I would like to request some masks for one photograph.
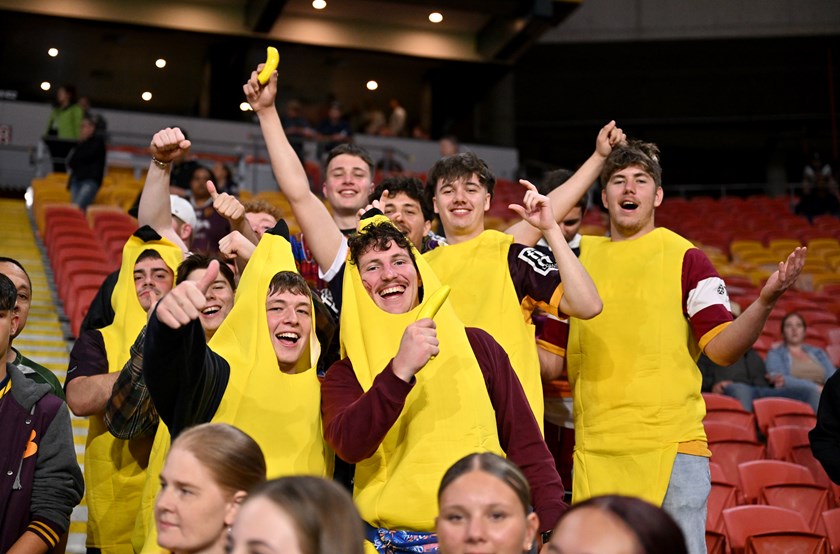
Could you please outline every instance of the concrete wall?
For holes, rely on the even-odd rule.
[[[195,152],[230,155],[240,157],[252,156],[267,159],[259,126],[256,122],[242,123],[155,114],[144,114],[114,110],[100,110],[107,121],[112,144],[146,147],[153,134],[164,127],[178,126],[187,129]],[[33,159],[38,159],[39,143],[51,109],[49,105],[24,102],[0,101],[0,126],[6,125],[11,127],[12,142],[7,145],[0,145],[0,186],[8,188],[25,188],[38,171],[47,171],[46,166],[32,165]],[[407,171],[424,172],[439,158],[437,142],[432,141],[357,135],[356,143],[370,150],[374,160],[378,160],[386,148],[394,149],[400,162]],[[487,161],[498,177],[508,179],[516,178],[519,164],[517,149],[471,144],[463,144],[461,149],[473,151]],[[244,185],[251,190],[267,190],[276,187],[267,164],[240,165]],[[109,163],[145,168],[148,164],[148,156],[133,156],[111,152],[109,156]],[[308,144],[308,151],[314,156],[315,144]]]

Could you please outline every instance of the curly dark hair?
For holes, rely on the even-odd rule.
[[[437,161],[428,172],[425,194],[428,202],[432,206],[439,181],[448,182],[463,178],[468,180],[473,174],[477,177],[479,184],[484,185],[492,200],[496,179],[486,163],[471,152],[464,152],[443,158]]]
[[[348,245],[350,253],[350,261],[353,265],[357,265],[360,256],[371,249],[382,251],[387,250],[393,242],[407,251],[413,263],[415,262],[410,242],[406,235],[389,222],[384,221],[379,223],[374,222],[367,225],[358,233],[348,238]]]
[[[613,174],[631,166],[638,166],[651,175],[657,187],[662,187],[662,169],[660,164],[659,149],[654,143],[649,143],[637,140],[629,140],[627,144],[616,146],[605,161],[600,177],[601,186],[604,187]]]
[[[434,211],[430,200],[424,193],[424,186],[421,180],[415,177],[405,176],[393,176],[385,179],[373,190],[369,196],[368,201],[370,203],[380,198],[386,189],[389,193],[389,197],[393,198],[398,193],[404,193],[410,198],[418,202],[422,211],[423,217],[425,221],[432,221],[434,217]]]

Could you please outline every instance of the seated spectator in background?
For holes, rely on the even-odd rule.
[[[455,462],[443,476],[438,491],[439,514],[436,519],[436,529],[439,540],[440,552],[456,554],[481,550],[498,554],[523,554],[531,551],[537,537],[539,518],[532,508],[531,491],[527,479],[513,463],[498,455],[486,452],[471,454]]]
[[[252,490],[242,507],[231,532],[233,554],[249,554],[255,551],[252,545],[265,545],[265,553],[346,554],[363,554],[364,532],[362,522],[349,494],[336,483],[325,479],[303,476],[295,476],[272,480]]]
[[[160,547],[175,554],[226,554],[231,528],[242,505],[251,489],[266,480],[266,463],[260,447],[251,437],[229,424],[209,423],[190,428],[179,436],[173,443],[160,476],[161,488],[156,500],[155,509],[158,543]]]
[[[551,536],[547,553],[552,554],[687,554],[687,549],[683,533],[674,521],[664,510],[637,498],[612,495],[595,497],[574,506],[565,514]]]
[[[66,164],[70,171],[70,177],[68,185],[71,193],[71,201],[83,211],[92,203],[102,183],[105,169],[106,155],[106,147],[104,137],[96,132],[95,122],[91,117],[84,117],[81,126],[80,141],[70,151],[67,157]]]
[[[318,154],[319,160],[324,153],[329,152],[341,143],[351,142],[353,133],[349,122],[343,117],[341,104],[337,102],[330,103],[327,117],[320,121],[316,128],[319,143]]]
[[[789,382],[776,385],[774,379],[768,374],[764,362],[757,352],[750,347],[734,364],[724,367],[715,363],[702,354],[697,363],[702,375],[702,392],[709,392],[726,395],[739,400],[746,411],[753,412],[752,400],[768,397],[781,397],[794,399],[811,404],[816,412],[820,392],[811,386]],[[737,318],[741,311],[737,304],[731,303],[733,316]]]
[[[423,545],[426,552],[436,552],[433,530],[437,509],[434,490],[447,468],[464,455],[477,451],[503,452],[522,469],[533,489],[535,510],[548,531],[566,507],[563,501],[563,486],[524,393],[504,351],[485,331],[464,327],[448,300],[433,319],[424,318],[417,321],[421,296],[428,298],[442,285],[405,236],[375,209],[362,218],[360,232],[350,238],[350,262],[344,275],[344,301],[341,312],[341,334],[347,357],[336,363],[327,372],[322,389],[325,438],[340,458],[356,465],[354,497],[367,527],[367,541],[380,552],[386,552],[389,543]]]
[[[776,387],[787,386],[794,384],[809,387],[819,392],[825,383],[836,371],[827,353],[822,349],[805,343],[807,324],[800,313],[790,312],[783,318],[781,324],[783,344],[769,351],[765,361],[768,373]]]
[[[827,163],[822,163],[820,153],[815,151],[812,155],[810,161],[805,166],[803,170],[803,193],[807,194],[812,190],[819,179],[824,180],[829,186],[829,190],[836,191],[836,183],[834,183],[833,172],[831,166]]]
[[[363,104],[363,111],[361,115],[361,125],[360,129],[362,133],[370,135],[378,135],[383,128],[387,125],[385,114],[372,100],[365,100]],[[286,122],[283,120],[283,126],[286,130]]]
[[[113,323],[99,330],[82,332],[71,350],[65,387],[68,405],[76,416],[90,416],[85,453],[84,473],[87,487],[88,525],[87,547],[106,551],[128,549],[145,479],[145,469],[151,449],[151,441],[145,438],[120,440],[109,434],[103,419],[104,411],[119,372],[130,358],[130,348],[145,324],[146,314],[154,303],[173,286],[174,271],[183,258],[182,250],[147,227],[141,227],[127,242],[123,250],[122,264],[111,299],[115,313]]]
[[[397,137],[405,135],[406,131],[407,113],[405,109],[396,98],[392,98],[389,102],[389,106],[391,110],[388,120],[387,133],[388,135]]]
[[[835,216],[840,216],[840,201],[837,196],[836,192],[832,192],[829,187],[829,180],[820,174],[815,176],[815,182],[813,188],[808,192],[804,192],[794,210],[796,214],[806,216],[809,221],[813,221],[814,217],[827,214]]]
[[[23,355],[12,346],[14,339],[21,334],[27,324],[33,290],[30,278],[23,266],[16,259],[5,257],[0,257],[0,273],[9,278],[15,286],[17,291],[17,301],[14,307],[14,315],[19,319],[15,330],[10,335],[6,360],[0,357],[0,363],[8,362],[14,364],[24,376],[38,383],[44,383],[50,386],[53,394],[64,400],[64,391],[58,379],[52,371]]]
[[[239,192],[239,186],[234,177],[233,172],[230,166],[220,161],[218,161],[214,164],[212,172],[216,179],[216,185],[217,191],[227,193],[234,196],[238,196]]]
[[[4,477],[0,490],[0,552],[47,552],[56,547],[68,529],[72,510],[81,500],[85,485],[77,461],[69,413],[63,401],[52,394],[49,386],[26,378],[15,365],[7,362],[11,335],[16,331],[18,317],[14,309],[18,295],[14,282],[0,273],[0,389],[0,455],[3,459]]]
[[[457,137],[453,135],[446,135],[439,140],[439,152],[441,158],[458,154],[460,150],[459,143]]]
[[[194,170],[190,179],[190,201],[195,211],[196,223],[193,229],[191,246],[193,250],[214,253],[219,251],[219,241],[230,232],[230,226],[227,220],[217,212],[213,205],[214,198],[209,188],[211,184],[214,188],[216,184],[214,175],[206,167],[198,165]]]
[[[379,171],[386,177],[396,173],[400,173],[403,171],[403,167],[394,157],[394,148],[385,148],[383,151],[383,156],[376,164],[376,170]]]
[[[828,475],[834,483],[840,485],[840,373],[837,373],[827,380],[823,389],[817,414],[817,423],[814,429],[810,431],[809,436],[812,451],[816,459],[819,460]]]
[[[292,99],[287,102],[285,111],[281,118],[282,124],[291,145],[302,164],[305,159],[304,151],[305,141],[316,137],[316,133],[312,128],[307,118],[303,116],[301,103],[297,100]]]

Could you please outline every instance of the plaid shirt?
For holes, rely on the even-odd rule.
[[[141,331],[130,350],[130,359],[121,370],[105,409],[104,418],[105,423],[111,434],[120,439],[126,440],[134,438],[154,436],[158,425],[159,417],[151,398],[142,375],[143,355],[143,347],[145,342],[146,326]]]

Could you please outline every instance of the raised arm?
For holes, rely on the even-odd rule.
[[[558,307],[563,313],[582,319],[589,319],[601,313],[603,305],[593,281],[568,245],[556,220],[548,197],[539,194],[533,184],[525,180],[519,180],[526,190],[522,205],[511,204],[509,208],[516,212],[530,226],[541,231],[554,254],[564,291]]]
[[[179,128],[167,128],[160,131],[153,136],[150,146],[152,157],[140,199],[138,210],[138,226],[148,225],[154,229],[158,234],[180,247],[183,252],[187,252],[188,248],[173,228],[170,201],[170,183],[171,163],[190,147],[190,141],[186,139]]]
[[[762,289],[758,298],[735,320],[707,344],[704,353],[717,364],[723,366],[728,366],[735,362],[758,338],[774,306],[783,293],[793,285],[804,267],[806,255],[806,248],[800,247],[795,249],[784,262],[779,263],[779,269],[772,274]]]
[[[295,217],[307,240],[307,244],[322,271],[329,269],[338,253],[342,240],[342,234],[323,203],[311,192],[308,179],[300,160],[288,140],[282,126],[275,104],[278,75],[275,71],[266,85],[260,85],[257,76],[257,71],[253,71],[249,80],[243,87],[247,100],[257,114],[270,159],[273,173],[280,188],[288,199]]]
[[[611,121],[600,130],[596,139],[596,148],[592,155],[584,163],[564,184],[552,191],[548,195],[555,218],[563,218],[577,203],[590,187],[599,177],[605,161],[615,145],[626,141],[626,136],[621,129],[617,127],[615,121]],[[519,221],[504,231],[514,236],[514,242],[533,246],[540,239],[541,231],[526,221]]]

